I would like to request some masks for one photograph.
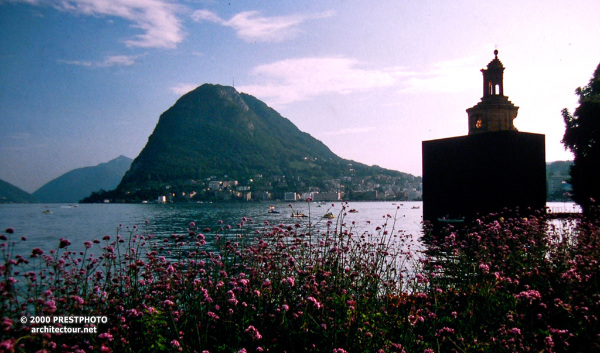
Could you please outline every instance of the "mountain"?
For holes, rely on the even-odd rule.
[[[112,190],[117,186],[133,160],[124,156],[120,156],[108,162],[89,167],[79,168],[66,173],[59,177],[49,182],[33,193],[33,196],[41,202],[64,203],[75,203],[94,192],[100,190]]]
[[[35,197],[21,189],[5,181],[0,180],[0,203],[27,203],[36,202]]]
[[[180,98],[175,105],[161,115],[158,123],[147,144],[125,176],[120,187],[124,188],[134,185],[168,182],[184,179],[196,179],[214,175],[227,174],[231,177],[239,179],[257,174],[282,174],[286,171],[295,172],[306,171],[312,174],[323,174],[312,168],[325,166],[326,162],[339,162],[340,158],[331,152],[324,144],[299,130],[289,121],[257,99],[245,94],[239,94],[234,88],[206,84]],[[316,160],[318,164],[311,163]]]
[[[310,187],[328,190],[339,182],[331,179],[357,180],[378,175],[388,175],[396,178],[413,177],[406,174],[377,167],[373,167],[340,158],[320,141],[301,131],[290,121],[258,99],[247,94],[239,93],[232,87],[204,84],[183,96],[170,108],[162,114],[145,147],[134,161],[115,191],[111,193],[94,195],[89,201],[100,201],[104,198],[127,201],[154,199],[158,195],[169,193],[201,192],[210,193],[216,188],[207,186],[208,181],[224,180],[235,181],[255,194],[266,191],[280,195],[287,191],[305,191]]]

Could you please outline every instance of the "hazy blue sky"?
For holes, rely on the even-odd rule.
[[[264,101],[303,130],[322,141],[341,157],[369,164],[421,175],[421,141],[467,134],[467,109],[477,103],[482,95],[482,70],[492,58],[496,48],[505,67],[504,92],[520,110],[514,125],[521,131],[545,134],[547,161],[572,159],[560,143],[564,129],[560,109],[577,107],[575,88],[586,85],[600,61],[600,1],[449,1],[249,1],[133,0],[0,0],[0,178],[31,192],[69,170],[108,161],[122,154],[134,159],[144,147],[159,118],[182,94],[204,83],[231,85]]]

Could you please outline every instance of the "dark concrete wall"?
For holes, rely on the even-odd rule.
[[[512,131],[501,131],[422,142],[423,173],[423,198],[424,220],[434,221],[441,217],[467,217],[501,211],[505,208],[513,209],[518,208],[525,213],[528,208],[540,210],[544,208],[546,199],[545,156],[545,135]]]

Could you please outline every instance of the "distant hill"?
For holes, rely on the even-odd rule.
[[[547,197],[547,201],[572,201],[569,194],[572,190],[572,186],[566,182],[570,180],[570,168],[574,161],[556,161],[554,162],[548,162],[546,165]]]
[[[121,179],[132,163],[132,159],[122,156],[120,156],[106,163],[102,163],[96,166],[90,167],[79,168],[66,173],[59,177],[49,182],[33,193],[34,197],[41,202],[58,203],[75,203],[94,192],[101,190],[112,190],[118,185]]]
[[[287,191],[304,191],[311,187],[327,189],[327,180],[341,178],[359,180],[367,176],[385,175],[401,178],[415,178],[407,174],[375,167],[340,158],[320,141],[301,131],[291,122],[261,101],[252,96],[237,92],[233,87],[205,84],[183,96],[170,108],[162,114],[146,145],[113,193],[97,194],[87,201],[97,202],[105,198],[126,201],[153,200],[157,195],[190,191],[207,191],[208,187],[200,183],[209,180],[236,180],[242,185],[249,185],[254,193],[266,191],[281,195]]]
[[[546,171],[546,173],[547,177],[556,176],[569,176],[570,174],[570,168],[573,163],[573,161],[556,161],[554,162],[547,162]]]
[[[36,202],[35,197],[21,189],[5,181],[0,180],[0,203],[27,203]]]

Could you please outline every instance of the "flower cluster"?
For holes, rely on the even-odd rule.
[[[107,352],[138,351],[223,352],[303,351],[312,352],[457,352],[461,351],[512,352],[516,351],[575,352],[600,350],[600,221],[583,219],[552,222],[542,218],[523,218],[492,215],[461,228],[426,231],[422,243],[396,229],[396,216],[385,215],[372,232],[361,232],[344,221],[345,206],[335,222],[272,225],[245,218],[234,228],[221,222],[209,227],[191,224],[185,234],[157,239],[133,227],[125,233],[84,242],[81,253],[70,250],[71,242],[61,237],[55,249],[34,248],[28,256],[13,255],[14,245],[27,240],[10,227],[0,237],[0,350],[11,352],[48,351]],[[96,335],[31,335],[31,328],[42,324],[15,320],[23,316],[75,315],[109,315],[109,321],[98,325]]]

